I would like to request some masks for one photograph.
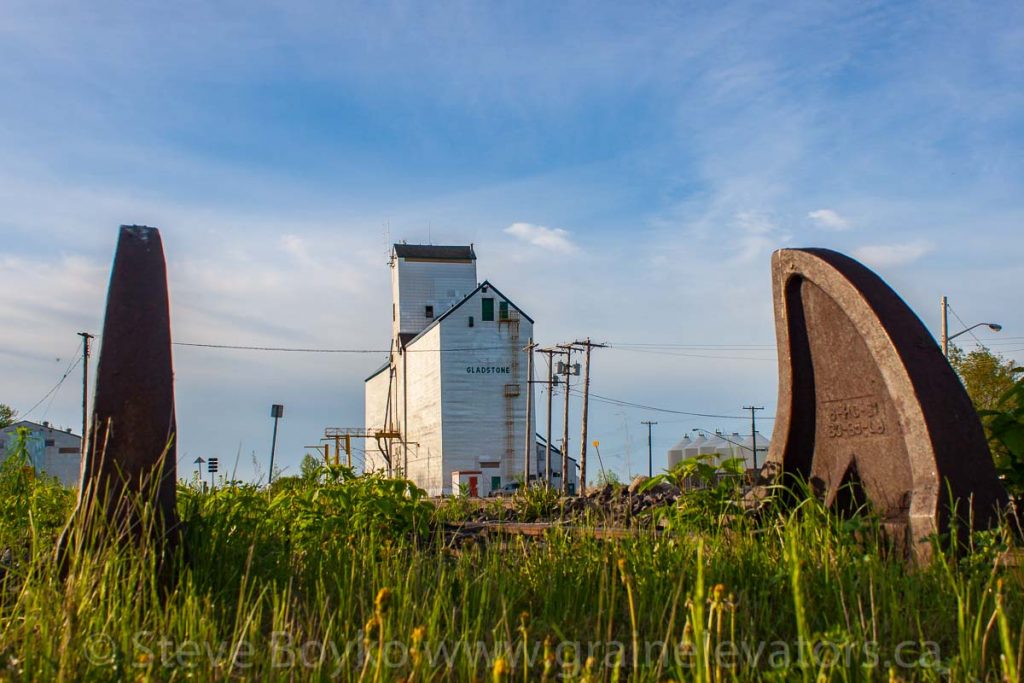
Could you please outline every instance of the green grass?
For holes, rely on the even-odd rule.
[[[940,553],[930,565],[912,569],[889,555],[870,516],[839,520],[807,498],[794,509],[774,508],[757,519],[719,511],[716,519],[700,520],[686,503],[668,517],[669,533],[642,530],[630,538],[612,541],[551,530],[546,537],[448,547],[436,521],[455,518],[456,506],[439,511],[407,483],[352,475],[344,469],[321,470],[314,478],[280,480],[270,491],[246,485],[223,486],[210,493],[182,486],[178,506],[186,528],[183,545],[171,563],[177,580],[166,590],[158,583],[156,549],[101,530],[73,536],[67,577],[62,581],[52,559],[54,543],[71,509],[71,496],[57,484],[33,478],[7,463],[0,472],[0,540],[14,558],[0,583],[0,680],[344,680],[348,681],[717,680],[889,681],[894,680],[1018,680],[1024,629],[1024,580],[1019,569],[996,569],[995,559],[1011,536],[1003,530],[974,534],[972,549],[956,557]],[[519,502],[531,514],[551,501]]]

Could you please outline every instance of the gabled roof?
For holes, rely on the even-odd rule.
[[[535,434],[536,440],[536,446],[546,448],[547,442],[543,435],[537,433]],[[551,447],[552,454],[557,454],[561,459],[561,450],[553,443]],[[578,468],[577,459],[569,455],[568,460],[572,461]]]
[[[71,436],[80,439],[82,438],[78,435],[68,431],[67,428],[61,429],[52,424],[46,425],[28,420],[19,420],[1,429],[0,431],[9,432],[21,427],[33,427],[39,430],[46,430]]]
[[[481,283],[461,300],[436,318],[414,337],[403,343],[403,347],[406,348],[411,345],[468,301],[478,292],[485,288],[492,290],[500,297],[509,303],[512,308],[519,312],[521,316],[533,324],[534,320],[524,312],[513,302],[495,287],[485,280]]]
[[[398,243],[393,245],[396,256],[402,258],[426,259],[431,260],[477,260],[472,246],[414,245],[410,244]]]
[[[364,380],[364,382],[367,382],[375,377],[385,370],[389,368],[390,364],[390,361],[387,361]]]

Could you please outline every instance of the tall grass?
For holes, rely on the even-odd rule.
[[[1024,617],[1021,570],[997,568],[995,558],[1011,541],[1003,529],[976,534],[975,544],[959,558],[940,553],[931,565],[914,568],[891,556],[870,516],[838,519],[810,498],[795,507],[775,507],[757,519],[729,513],[711,523],[694,521],[692,508],[669,520],[666,534],[645,529],[618,541],[553,531],[541,538],[450,545],[431,505],[407,482],[355,476],[343,468],[325,468],[309,478],[278,481],[270,491],[238,483],[207,491],[192,486],[178,489],[185,539],[174,561],[175,581],[168,590],[155,579],[158,552],[144,543],[102,542],[104,531],[76,546],[64,580],[52,562],[53,545],[71,509],[71,496],[58,485],[6,464],[0,472],[0,491],[5,495],[0,538],[12,552],[0,582],[0,678],[20,680],[216,680],[239,679],[378,681],[511,680],[639,681],[812,680],[1019,680]]]

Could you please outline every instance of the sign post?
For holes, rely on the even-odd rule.
[[[219,470],[219,458],[215,457],[210,457],[207,461],[207,468],[210,475],[211,481],[211,491],[213,488],[215,483],[214,476]]]

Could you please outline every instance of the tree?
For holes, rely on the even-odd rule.
[[[309,454],[305,454],[301,461],[300,468],[301,478],[307,481],[315,481],[319,475],[321,465],[320,461]]]
[[[11,407],[5,404],[0,403],[0,429],[7,427],[16,421],[17,417],[17,412]]]
[[[983,347],[965,354],[960,348],[951,347],[949,361],[963,383],[983,424],[996,468],[1008,490],[1015,495],[1024,495],[1024,377],[1021,370],[1013,362]]]
[[[997,409],[980,411],[991,444],[995,465],[1009,492],[1017,497],[1024,496],[1024,369],[1017,368],[1018,379],[1015,384],[1001,399]]]
[[[1015,366],[1013,362],[982,347],[968,353],[954,346],[950,348],[949,361],[964,385],[977,411],[995,410],[999,405],[1000,400],[1015,384],[1014,370]]]

